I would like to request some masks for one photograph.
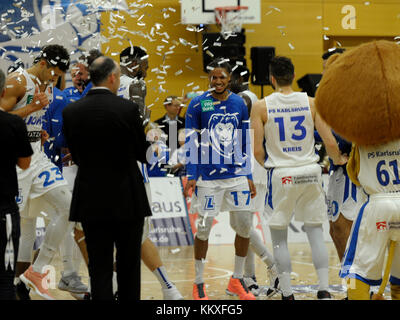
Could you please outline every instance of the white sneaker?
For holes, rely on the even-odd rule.
[[[245,277],[243,278],[245,283],[247,287],[252,293],[255,296],[259,296],[260,292],[260,289],[258,284],[257,283],[255,276],[253,277]]]
[[[163,300],[184,300],[183,297],[179,291],[175,286],[173,286],[170,288],[162,289],[163,295]]]
[[[267,271],[270,282],[270,286],[266,294],[268,298],[271,297],[276,294],[279,290],[279,281],[278,272],[276,266],[276,264],[275,264],[271,267],[267,268]]]

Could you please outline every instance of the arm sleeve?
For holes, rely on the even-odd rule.
[[[187,176],[189,180],[198,180],[199,174],[197,168],[199,157],[199,133],[201,129],[201,119],[200,108],[198,105],[198,99],[193,99],[190,103],[187,110],[185,118],[185,143],[184,147],[186,164]]]

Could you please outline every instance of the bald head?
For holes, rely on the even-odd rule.
[[[120,69],[118,64],[112,59],[108,57],[102,56],[95,59],[89,68],[89,72],[91,80],[93,83],[94,87],[99,87],[101,86],[109,88],[113,93],[117,92],[119,85]]]

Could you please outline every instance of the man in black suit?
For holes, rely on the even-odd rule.
[[[130,101],[116,96],[119,85],[120,70],[118,65],[110,58],[102,56],[96,59],[89,68],[90,75],[93,85],[87,96],[67,106],[63,112],[65,138],[74,162],[78,165],[71,206],[70,220],[81,222],[85,236],[89,259],[89,270],[92,298],[112,300],[113,251],[115,245],[117,250],[116,257],[119,300],[140,300],[140,251],[144,217],[151,215],[142,176],[137,165],[137,160],[145,163],[147,149],[149,145],[145,138],[137,105]]]
[[[178,135],[178,131],[185,128],[185,118],[179,117],[179,113],[181,109],[181,102],[177,96],[168,96],[164,101],[164,106],[166,110],[166,114],[162,117],[154,121],[166,135],[166,144],[170,150],[171,155],[179,146]]]

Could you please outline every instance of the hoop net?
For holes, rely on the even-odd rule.
[[[214,9],[216,21],[221,27],[221,34],[225,37],[235,33],[240,33],[241,31],[244,18],[244,14],[247,12],[248,8],[247,6],[226,6],[224,7],[217,7]]]

